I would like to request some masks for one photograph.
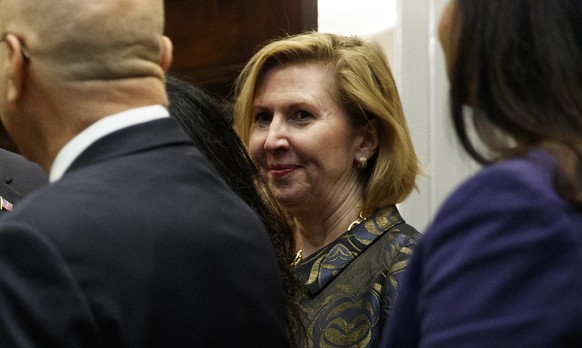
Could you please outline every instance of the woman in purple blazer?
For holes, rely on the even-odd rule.
[[[487,167],[459,187],[444,204],[417,248],[407,271],[390,323],[383,336],[386,347],[582,347],[582,0],[451,0],[441,20],[439,33],[445,53],[451,88],[451,107],[454,126],[463,147],[475,159]],[[481,142],[477,144],[471,134],[472,125]]]

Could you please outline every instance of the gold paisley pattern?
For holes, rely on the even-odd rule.
[[[369,218],[341,236],[334,242],[300,262],[294,270],[307,289],[301,304],[304,324],[307,332],[305,340],[301,342],[301,347],[373,347],[379,343],[379,335],[382,327],[389,314],[398,285],[398,275],[406,266],[414,248],[421,235],[414,228],[404,223],[395,205],[377,211]]]

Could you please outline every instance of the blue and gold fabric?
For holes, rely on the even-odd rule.
[[[380,341],[379,337],[382,327],[388,318],[398,285],[398,275],[406,266],[414,248],[421,236],[419,232],[405,223],[395,205],[376,211],[368,218],[319,251],[300,261],[295,268],[296,274],[305,285],[307,290],[301,303],[301,307],[306,334],[301,343],[301,347],[375,347]]]

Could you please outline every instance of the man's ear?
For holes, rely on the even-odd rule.
[[[5,91],[7,100],[10,104],[16,102],[22,97],[25,74],[24,70],[27,63],[23,53],[26,50],[19,39],[15,36],[9,33],[6,37],[5,42],[8,48],[7,75],[8,80],[6,86],[7,90]]]
[[[162,56],[161,63],[160,65],[166,74],[169,70],[173,60],[173,45],[171,41],[166,35],[162,36]]]

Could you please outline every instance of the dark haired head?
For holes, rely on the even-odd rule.
[[[582,2],[578,0],[562,0],[558,1],[538,0],[456,0],[454,14],[458,40],[449,62],[451,85],[451,106],[454,126],[464,148],[473,158],[482,163],[487,163],[511,156],[520,156],[534,148],[546,148],[556,155],[560,170],[556,184],[557,190],[567,199],[582,206],[582,187],[577,183],[582,174],[582,58]],[[472,120],[478,135],[486,147],[486,151],[481,150],[469,136],[466,121]],[[470,118],[465,115],[463,106],[469,104],[474,111]]]
[[[252,178],[255,174],[255,170],[251,163],[247,161],[246,151],[233,130],[229,120],[226,108],[222,105],[212,96],[202,89],[168,74],[166,84],[166,89],[168,94],[170,115],[178,121],[197,147],[206,157],[234,191],[244,198],[255,192]],[[237,175],[233,175],[233,168],[238,168]]]
[[[299,284],[295,279],[290,267],[293,260],[294,242],[291,229],[282,211],[271,195],[230,122],[226,108],[204,90],[168,74],[166,82],[166,88],[169,100],[169,110],[171,117],[175,118],[192,140],[196,146],[207,158],[233,191],[237,194],[258,213],[270,236],[277,255],[283,280],[283,284],[287,292],[287,305],[290,313],[289,318],[290,334],[294,337],[302,331],[298,311],[297,299],[299,288]]]

